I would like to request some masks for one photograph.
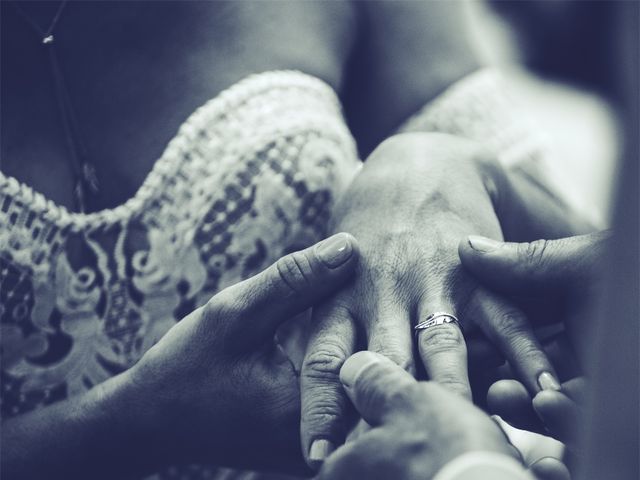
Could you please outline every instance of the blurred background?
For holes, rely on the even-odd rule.
[[[609,226],[611,219],[611,194],[621,150],[620,130],[616,114],[617,106],[609,93],[616,88],[616,70],[614,62],[622,60],[611,53],[619,25],[615,17],[618,1],[542,0],[489,0],[470,2],[468,20],[475,37],[474,42],[485,61],[494,65],[500,65],[508,71],[530,113],[544,128],[554,149],[563,160],[552,164],[554,177],[561,183],[570,203],[599,227]]]

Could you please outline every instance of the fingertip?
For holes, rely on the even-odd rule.
[[[485,268],[496,268],[496,262],[500,264],[505,261],[504,258],[503,247],[508,244],[485,237],[476,235],[470,235],[460,241],[458,247],[458,252],[462,265],[478,275],[485,276],[490,272],[486,272]]]
[[[489,412],[499,415],[516,427],[534,431],[540,430],[540,421],[531,404],[531,398],[527,390],[523,384],[515,380],[500,380],[491,386],[487,394],[487,403]]]
[[[503,416],[507,412],[514,410],[518,410],[525,405],[529,405],[530,401],[530,397],[528,392],[523,384],[516,380],[508,379],[497,381],[490,386],[487,392],[487,403],[490,411],[497,413]]]
[[[467,242],[470,248],[477,254],[483,254],[496,252],[500,248],[502,247],[503,243],[483,236],[473,235],[467,236]]]
[[[351,264],[357,259],[358,251],[357,242],[353,236],[345,232],[341,232],[324,239],[313,247],[315,253],[322,264],[329,269],[332,270]]]
[[[538,375],[538,385],[542,391],[549,391],[547,390],[556,391],[561,391],[561,386],[555,375],[553,373],[546,371],[543,372]]]
[[[533,406],[537,413],[543,413],[550,408],[551,408],[564,402],[566,397],[560,392],[556,390],[542,390],[534,396],[532,402]]]
[[[340,370],[346,359],[354,349],[356,332],[352,317],[348,311],[330,303],[319,313],[314,311],[314,316],[321,315],[317,323],[312,324],[310,335],[300,376],[301,402],[301,420],[300,431],[303,455],[310,468],[317,470],[333,448],[343,443],[347,430],[349,408],[347,395],[339,379]]]
[[[369,368],[373,364],[381,362],[382,356],[371,351],[359,351],[349,357],[343,365],[340,371],[340,380],[347,389],[347,391],[351,390],[355,385],[359,377],[365,369]]]
[[[309,450],[308,459],[308,463],[311,468],[317,471],[322,465],[325,459],[335,451],[336,447],[334,443],[330,440],[326,439],[317,439],[312,442]]]

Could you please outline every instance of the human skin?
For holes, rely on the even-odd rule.
[[[351,277],[359,258],[357,241],[349,234],[341,233],[305,250],[287,255],[258,275],[221,291],[206,304],[179,322],[129,370],[98,385],[86,393],[2,422],[2,478],[121,478],[155,472],[166,466],[184,463],[203,462],[225,466],[304,473],[307,469],[298,448],[299,391],[297,377],[289,359],[274,342],[274,334],[279,325],[332,293]]]
[[[294,69],[322,79],[337,91],[341,89],[344,65],[350,53],[357,20],[348,1],[302,2],[284,0],[276,2],[244,1],[216,1],[68,2],[54,32],[56,51],[64,70],[70,99],[82,128],[82,141],[95,168],[101,188],[88,204],[89,211],[118,206],[133,196],[183,122],[199,107],[228,87],[251,74],[273,70]],[[69,161],[69,148],[62,125],[46,50],[29,24],[17,12],[13,2],[2,2],[1,107],[0,169],[72,211],[74,180]],[[21,1],[19,6],[39,25],[48,25],[60,3]]]
[[[589,347],[594,331],[587,311],[594,308],[595,302],[602,294],[603,271],[608,257],[608,248],[612,240],[612,231],[604,231],[554,240],[540,240],[522,243],[500,242],[482,237],[472,236],[459,242],[459,253],[463,266],[485,285],[517,300],[531,302],[544,302],[546,312],[561,311],[561,305],[567,305],[565,317],[554,319],[563,323],[572,350],[579,353],[579,358],[583,371],[587,368],[590,353]],[[540,392],[532,399],[522,384],[515,380],[501,380],[492,385],[488,393],[488,402],[491,410],[514,424],[532,423],[532,419],[537,417],[551,434],[565,443],[575,452],[578,447],[584,424],[581,420],[587,389],[585,378],[570,378],[556,389]],[[549,322],[547,315],[529,317],[532,323],[543,324]]]
[[[467,369],[466,342],[459,327],[452,323],[425,330],[418,335],[419,360],[414,360],[412,326],[432,312],[446,311],[458,316],[468,339],[481,331],[509,361],[530,392],[534,394],[543,388],[539,378],[555,378],[555,372],[523,314],[515,305],[484,288],[461,267],[457,249],[459,240],[474,230],[500,239],[502,234],[494,200],[506,178],[489,155],[472,142],[441,134],[403,134],[385,141],[370,157],[337,206],[334,220],[336,229],[348,228],[358,236],[362,250],[362,260],[357,269],[355,281],[327,302],[315,309],[307,350],[301,373],[303,450],[311,464],[317,467],[328,454],[344,441],[348,431],[348,403],[338,378],[340,368],[350,353],[363,348],[385,355],[410,372],[416,372],[416,363],[421,361],[429,378],[466,397],[471,398]]]
[[[356,478],[384,479],[396,478],[405,480],[431,478],[447,463],[460,455],[471,452],[480,452],[515,457],[515,452],[500,429],[486,414],[466,400],[434,382],[418,382],[408,373],[385,357],[374,353],[365,351],[356,353],[345,362],[340,374],[341,382],[354,406],[371,427],[354,440],[341,447],[325,461],[317,478],[334,480]]]
[[[197,6],[197,11],[176,4],[168,8],[185,8],[182,12],[174,10],[152,14],[156,24],[186,22],[190,29],[179,31],[158,29],[157,36],[145,38],[162,52],[173,52],[168,60],[187,59],[191,62],[169,70],[165,68],[167,57],[152,65],[136,63],[135,69],[122,58],[120,63],[86,64],[87,52],[107,49],[109,35],[91,36],[91,43],[75,42],[66,45],[67,65],[75,65],[82,75],[74,79],[84,87],[73,91],[78,105],[102,121],[88,126],[87,139],[98,154],[99,173],[105,194],[93,207],[113,206],[130,197],[149,171],[154,160],[185,116],[221,90],[244,76],[257,71],[280,68],[296,68],[323,79],[338,91],[342,90],[344,65],[351,52],[357,14],[347,2],[310,3],[304,6],[274,2],[259,5],[254,3],[188,2],[183,5]],[[427,8],[420,2],[409,2],[396,7],[383,3],[364,7],[370,12],[364,14],[378,36],[375,45],[391,63],[379,63],[371,73],[371,78],[378,79],[368,96],[376,106],[371,129],[375,132],[373,143],[386,136],[405,117],[456,80],[478,66],[471,54],[460,56],[468,45],[451,36],[447,42],[440,27],[455,17],[459,7],[449,2]],[[41,81],[46,75],[46,64],[30,63],[29,89],[21,92],[20,100],[34,99],[29,109],[48,112],[37,117],[26,116],[2,122],[13,127],[20,140],[18,147],[26,149],[1,156],[7,160],[2,169],[42,191],[62,205],[71,205],[72,183],[65,164],[66,150],[62,133],[49,129],[47,123],[55,114],[54,98],[43,98]],[[410,20],[413,27],[421,26],[433,38],[442,38],[443,42],[419,42],[420,37],[403,37],[398,27]],[[183,94],[174,97],[178,105],[169,105],[154,101],[158,92],[175,89],[180,84]],[[134,72],[148,75],[120,90],[117,72]],[[151,3],[145,3],[121,18],[135,32],[135,16],[142,17]],[[203,48],[189,57],[159,45],[189,46],[192,41]],[[46,159],[59,167],[53,169],[56,179],[41,175],[42,151],[47,151]],[[392,96],[385,100],[379,95],[387,89],[389,74],[394,71],[403,73],[393,83]],[[418,70],[400,64],[418,59],[432,62]],[[32,132],[39,142],[23,142],[24,131]],[[64,28],[75,39],[81,38],[71,23]],[[3,68],[3,72],[15,72],[18,79],[25,78],[23,70]],[[90,21],[118,20],[117,16],[100,18],[95,12]],[[123,124],[122,119],[132,120],[138,135],[130,135],[131,125]],[[381,115],[389,105],[395,108],[392,116]],[[150,106],[168,109],[148,115]],[[410,81],[417,73],[421,73],[419,85]],[[112,142],[113,137],[126,138],[131,142]],[[100,96],[90,89],[100,85]],[[24,112],[22,102],[13,111]],[[114,74],[105,77],[104,67]],[[386,25],[394,25],[395,30],[385,30]],[[2,140],[3,148],[12,143]],[[312,60],[307,51],[315,51]],[[137,130],[142,124],[149,130]],[[147,119],[160,122],[154,126]],[[13,84],[4,80],[3,87]],[[194,37],[183,38],[185,32]],[[118,50],[108,50],[112,56]],[[22,41],[29,36],[23,32]]]

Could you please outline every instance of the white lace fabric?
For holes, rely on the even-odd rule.
[[[549,154],[549,140],[542,131],[526,114],[509,87],[509,83],[499,71],[493,68],[486,68],[474,72],[448,87],[443,93],[427,104],[401,126],[400,131],[405,132],[421,131],[446,133],[463,137],[476,141],[495,153],[502,164],[507,167],[530,162],[542,162]]]
[[[324,237],[334,199],[345,188],[359,165],[353,140],[344,123],[339,102],[329,85],[297,71],[259,73],[239,82],[197,110],[179,129],[135,196],[119,207],[90,214],[71,213],[18,181],[0,174],[0,320],[2,351],[1,413],[7,418],[80,393],[133,365],[177,320],[210,298],[213,293],[260,271],[286,252],[309,245]]]

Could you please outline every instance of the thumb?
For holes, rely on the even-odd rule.
[[[241,349],[252,348],[272,338],[278,326],[284,321],[318,303],[345,283],[353,274],[358,258],[358,246],[354,237],[346,233],[338,233],[307,249],[286,255],[262,272],[244,281],[227,288],[213,297],[206,306],[207,312],[225,325],[218,330],[231,345],[239,345]]]
[[[416,380],[406,371],[383,355],[368,351],[359,351],[346,360],[340,371],[340,379],[349,397],[358,411],[366,422],[373,426],[383,423],[385,416],[393,406],[397,406],[398,402],[392,403],[391,399],[398,399],[407,392],[408,388],[416,384]]]
[[[564,238],[556,240],[537,240],[532,242],[518,243],[501,242],[478,236],[470,236],[459,244],[459,254],[462,264],[483,283],[504,293],[521,294],[529,294],[569,288],[575,288],[590,284],[593,280],[604,260],[607,244],[612,235],[608,230],[585,235]]]

